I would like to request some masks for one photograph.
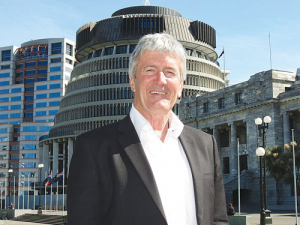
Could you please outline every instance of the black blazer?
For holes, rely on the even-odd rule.
[[[68,225],[163,225],[167,225],[160,197],[152,171],[137,134],[129,116],[120,121],[83,134],[77,137],[74,153],[72,157],[69,173],[67,196],[68,218]],[[228,224],[223,181],[221,169],[221,165],[215,140],[212,136],[190,127],[185,126],[179,138],[189,161],[193,177],[196,205],[197,225]]]

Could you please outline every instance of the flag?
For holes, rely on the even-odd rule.
[[[48,186],[50,183],[51,177],[52,179],[52,173],[50,173],[47,178],[43,181],[44,186]]]
[[[53,178],[51,180],[51,184],[53,184],[63,179],[63,172],[62,172],[58,174]]]
[[[223,50],[219,56],[218,58],[220,58],[224,53],[224,47]]]

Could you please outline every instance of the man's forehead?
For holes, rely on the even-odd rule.
[[[156,50],[145,50],[141,52],[139,56],[140,57],[144,54],[152,54],[163,55],[167,55],[171,56],[175,58],[179,58],[174,51],[157,50]]]
[[[174,59],[180,63],[181,61],[180,57],[179,57],[175,54],[171,52],[155,51],[146,50],[140,55],[139,55],[138,59],[138,63],[141,58],[142,58],[147,61],[147,60],[149,56],[149,54],[156,59],[157,56],[157,63],[159,60],[160,59],[172,58]]]

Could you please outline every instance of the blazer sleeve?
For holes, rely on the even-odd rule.
[[[103,192],[102,190],[103,186],[100,181],[95,160],[95,158],[92,153],[91,148],[92,143],[87,140],[83,134],[77,137],[74,153],[71,160],[68,179],[67,200],[68,212],[67,216],[69,225],[80,225],[84,224],[93,225],[101,225],[103,220],[104,210],[105,206],[104,201]]]
[[[212,135],[213,143],[213,144],[215,163],[214,167],[215,173],[215,179],[214,177],[215,183],[215,190],[214,211],[214,224],[217,225],[228,225],[228,219],[226,207],[225,193],[223,179],[222,169],[221,165],[221,161],[219,155],[217,144],[215,139]]]

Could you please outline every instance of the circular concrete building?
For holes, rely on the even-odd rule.
[[[63,98],[60,105],[60,109],[55,118],[55,123],[50,132],[49,137],[40,140],[41,151],[51,152],[52,156],[47,155],[40,161],[45,164],[49,163],[51,168],[56,169],[63,166],[67,170],[73,150],[73,141],[77,135],[122,119],[129,113],[133,100],[133,96],[129,84],[128,72],[129,58],[140,38],[146,34],[157,33],[166,33],[173,36],[182,43],[187,53],[187,78],[184,84],[183,97],[195,94],[201,94],[217,90],[226,85],[226,76],[222,73],[217,61],[218,55],[216,51],[216,32],[214,28],[202,22],[183,18],[179,12],[165,7],[149,6],[137,6],[117,10],[111,17],[84,25],[77,32],[76,43],[77,49],[76,58],[79,62],[73,70]],[[173,110],[178,115],[179,99]],[[64,155],[63,159],[59,159],[57,151]],[[65,163],[56,162],[64,159]]]

